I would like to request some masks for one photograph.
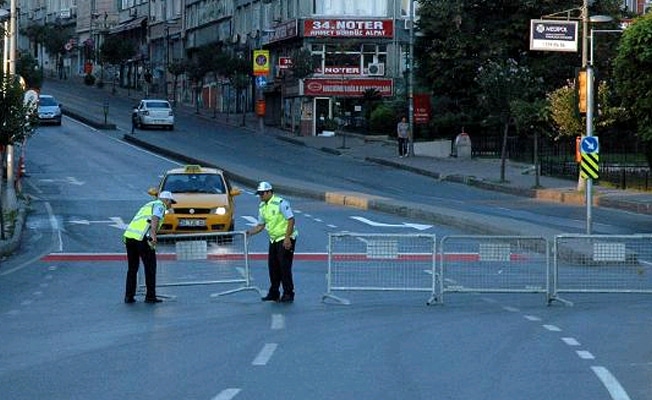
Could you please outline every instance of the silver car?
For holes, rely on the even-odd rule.
[[[167,100],[145,99],[140,101],[138,105],[134,109],[132,115],[132,122],[135,127],[140,128],[155,126],[166,128],[170,130],[174,130],[174,112],[170,104]]]
[[[62,114],[61,105],[52,95],[48,95],[40,94],[38,101],[38,117],[41,124],[45,124],[50,123],[61,126],[62,121]]]

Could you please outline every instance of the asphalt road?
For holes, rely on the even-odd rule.
[[[177,126],[174,132],[158,130],[137,131],[131,138],[140,145],[151,146],[153,150],[189,160],[213,164],[222,168],[232,175],[235,180],[253,186],[258,180],[269,180],[288,194],[324,198],[324,193],[344,194],[374,205],[379,210],[434,224],[444,224],[463,231],[485,234],[537,234],[549,238],[561,233],[585,233],[587,211],[584,206],[548,203],[513,195],[483,190],[464,185],[440,181],[402,170],[349,157],[329,154],[307,146],[297,146],[288,141],[278,140],[275,134],[259,134],[254,131],[220,123],[209,116],[198,117],[189,110],[177,113]],[[77,93],[61,82],[47,82],[44,91],[54,94],[70,109],[87,113],[99,112],[104,101],[110,104],[110,118],[119,130],[108,133],[122,138],[130,129],[130,109],[135,101],[92,88],[81,88]],[[652,216],[605,208],[595,208],[592,214],[594,234],[626,234],[652,231]],[[231,122],[237,120],[237,116],[231,116]]]
[[[120,232],[111,216],[126,220],[145,198],[154,177],[174,163],[116,140],[116,135],[100,133],[66,119],[62,128],[44,128],[27,147],[31,166],[28,190],[34,195],[24,247],[0,267],[0,386],[3,399],[111,399],[136,396],[148,399],[385,399],[540,399],[619,400],[652,398],[652,366],[649,336],[652,320],[647,314],[652,301],[648,296],[625,294],[590,294],[573,296],[574,308],[558,304],[548,307],[540,294],[451,294],[444,306],[425,307],[426,293],[347,292],[351,306],[322,303],[327,262],[299,255],[295,268],[298,301],[291,305],[261,303],[256,292],[248,291],[218,298],[210,296],[225,288],[208,285],[161,288],[160,292],[174,297],[169,301],[153,306],[139,302],[132,306],[123,304],[124,259],[110,259],[106,254],[120,251]],[[364,210],[334,206],[309,198],[291,196],[305,239],[300,239],[300,252],[322,252],[328,232],[348,231],[383,232],[382,227],[370,227],[351,217],[358,216],[392,225],[421,221]],[[254,284],[266,287],[265,258],[252,261]],[[244,194],[239,209],[240,223],[246,224],[255,201]],[[251,244],[254,252],[265,252],[264,240],[258,236]],[[483,194],[476,203],[486,206],[492,203],[492,194]],[[203,135],[227,135],[218,126]],[[252,180],[265,175],[252,167]],[[77,257],[67,251],[85,253],[88,257]],[[161,273],[172,263],[161,261]],[[322,160],[305,154],[319,166]],[[145,132],[156,136],[163,131]],[[392,233],[404,228],[390,227]]]

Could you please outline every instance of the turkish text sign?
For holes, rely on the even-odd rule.
[[[531,20],[530,39],[530,50],[571,52],[578,52],[578,21],[540,20]]]

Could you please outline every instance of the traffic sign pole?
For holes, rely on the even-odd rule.
[[[588,64],[586,68],[586,98],[587,102],[586,107],[586,135],[585,142],[587,140],[591,141],[596,139],[588,139],[593,136],[593,120],[594,98],[594,72],[592,64]],[[589,236],[592,232],[592,194],[593,180],[590,176],[587,180],[586,191],[586,231]]]

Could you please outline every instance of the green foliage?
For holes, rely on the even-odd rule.
[[[577,136],[582,135],[585,131],[585,123],[579,117],[577,110],[577,102],[576,87],[574,83],[570,82],[548,94],[548,100],[551,120],[555,129],[556,136]]]
[[[312,56],[309,50],[303,48],[298,50],[293,54],[292,58],[293,62],[292,66],[290,70],[293,76],[298,79],[303,79],[311,75],[314,71],[314,65],[313,61]]]
[[[107,63],[115,65],[119,65],[123,63],[134,56],[135,52],[135,47],[133,43],[125,39],[110,35],[105,39],[100,48],[101,60],[103,63]]]
[[[622,106],[627,108],[637,123],[639,136],[646,142],[652,142],[652,91],[652,74],[648,73],[652,70],[652,14],[648,14],[638,18],[623,32],[614,67],[614,76],[617,90],[622,102]]]
[[[398,118],[396,112],[392,108],[385,105],[379,105],[371,114],[369,125],[370,125],[370,131],[380,133],[391,135],[395,135],[395,126]]]
[[[571,9],[575,10],[574,19],[580,15],[577,9],[581,2],[568,0],[549,0],[545,1],[525,0],[509,1],[479,0],[471,2],[460,0],[431,0],[420,2],[419,17],[420,36],[415,39],[416,78],[431,89],[436,112],[431,124],[435,131],[447,131],[455,120],[467,120],[466,127],[476,125],[488,117],[496,117],[496,110],[487,116],[487,108],[478,107],[488,97],[498,98],[493,93],[485,91],[490,85],[481,86],[481,82],[476,79],[479,68],[489,60],[501,61],[511,59],[524,68],[528,69],[537,93],[546,93],[564,85],[565,81],[575,75],[575,69],[581,65],[581,53],[529,51],[530,19]],[[589,14],[608,14],[617,18],[622,1],[616,0],[603,0],[592,3]],[[501,99],[502,111],[508,110],[510,101]],[[609,75],[606,68],[603,75]],[[611,26],[600,27],[606,29]]]
[[[185,73],[187,69],[187,64],[185,60],[174,60],[167,65],[168,72],[177,78]]]
[[[18,143],[22,142],[33,133],[33,129],[38,125],[38,116],[35,110],[36,104],[28,103],[27,105],[24,100],[25,91],[18,80],[8,75],[4,75],[1,82],[0,103],[0,140],[0,144],[4,145]]]
[[[27,88],[39,89],[42,85],[43,79],[43,74],[35,58],[30,54],[24,53],[21,54],[16,63],[16,73],[21,76],[22,76],[25,81]]]

